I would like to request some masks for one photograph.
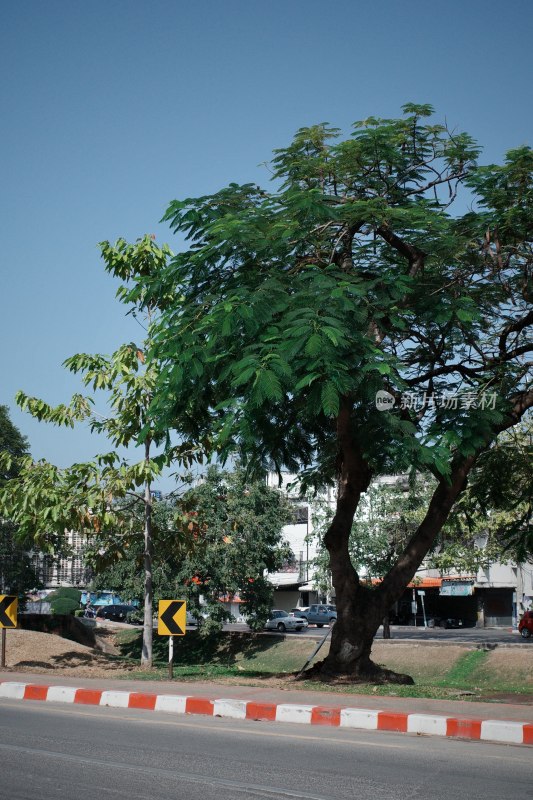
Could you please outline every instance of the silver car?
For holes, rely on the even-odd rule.
[[[306,619],[292,616],[286,611],[274,609],[270,613],[269,618],[265,625],[265,629],[270,630],[276,630],[280,632],[291,631],[300,631],[308,627],[308,622]]]

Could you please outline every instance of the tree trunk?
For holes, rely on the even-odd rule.
[[[145,668],[151,668],[153,661],[152,641],[153,637],[153,592],[152,569],[153,544],[152,539],[152,508],[151,485],[148,479],[145,484],[144,503],[144,578],[144,617],[141,666]],[[150,443],[148,439],[145,444],[145,460],[150,461]]]
[[[449,477],[440,480],[431,499],[425,517],[403,551],[377,588],[362,585],[350,559],[349,550],[349,538],[355,513],[362,493],[366,491],[373,475],[358,446],[351,425],[351,404],[347,398],[343,398],[337,420],[338,462],[339,475],[336,512],[323,540],[329,552],[333,584],[336,592],[337,621],[333,629],[329,655],[302,675],[303,679],[311,676],[326,680],[332,679],[381,683],[414,683],[410,676],[396,673],[376,665],[370,657],[373,640],[382,620],[407,587],[449,516],[450,510],[465,487],[468,476],[479,454],[491,441],[490,436],[475,454],[465,457],[458,453],[452,463]],[[493,432],[493,436],[515,424],[533,403],[533,392],[518,396],[512,410]]]
[[[388,683],[412,684],[413,680],[410,676],[393,672],[374,663],[371,659],[371,650],[375,636],[384,616],[381,598],[378,591],[353,582],[351,587],[345,586],[341,600],[337,594],[337,621],[333,629],[330,650],[326,658],[306,672],[303,677],[308,678],[312,676],[326,681],[349,682],[370,682],[375,684]]]
[[[389,606],[385,606],[379,591],[361,584],[349,557],[349,539],[354,517],[361,495],[369,486],[372,474],[368,464],[364,459],[352,435],[350,418],[351,408],[346,398],[341,406],[337,422],[337,433],[339,445],[339,474],[336,513],[325,536],[325,544],[329,553],[333,584],[336,592],[337,620],[332,632],[330,650],[326,658],[304,673],[303,677],[315,676],[323,680],[371,681],[375,683],[394,682],[413,683],[409,676],[396,674],[373,663],[370,657],[374,637]]]

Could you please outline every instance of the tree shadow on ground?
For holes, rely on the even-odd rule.
[[[73,665],[85,665],[94,663],[94,653],[81,653],[77,651],[69,651],[56,656],[51,657],[51,662],[57,666],[64,665],[64,666]]]
[[[91,653],[85,653],[77,651],[69,651],[61,654],[50,656],[49,662],[27,660],[21,661],[16,664],[17,667],[35,668],[51,670],[60,667],[78,667],[94,665],[95,654]]]
[[[280,637],[237,632],[220,632],[202,636],[199,631],[188,631],[185,637],[174,637],[174,651],[173,662],[175,666],[199,666],[203,665],[233,667],[241,660],[245,661],[267,652],[280,643]],[[142,643],[142,631],[137,636],[121,643],[120,648],[122,656],[134,659],[140,659]],[[168,637],[154,637],[153,646],[154,661],[166,662],[168,658]],[[254,672],[254,676],[264,675],[272,678],[272,672]],[[252,674],[251,670],[246,669],[247,674]]]

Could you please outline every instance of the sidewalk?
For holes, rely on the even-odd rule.
[[[454,737],[533,745],[533,706],[510,704],[377,696],[306,690],[302,691],[207,682],[154,681],[68,678],[46,674],[21,673],[6,671],[0,674],[0,697],[24,700],[37,700],[130,708],[246,719],[298,723]]]

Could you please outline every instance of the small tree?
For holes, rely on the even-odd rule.
[[[206,629],[232,617],[219,602],[221,597],[230,598],[238,594],[242,602],[242,608],[252,628],[262,628],[271,608],[273,588],[268,581],[266,573],[279,569],[290,553],[289,544],[282,542],[282,527],[291,520],[291,507],[281,492],[269,488],[264,481],[249,481],[241,468],[231,473],[213,467],[208,470],[205,481],[200,482],[182,497],[179,505],[189,522],[189,527],[199,546],[180,564],[175,578],[187,587],[187,594],[194,608],[199,609],[199,597],[203,597],[204,608],[210,614]]]
[[[0,507],[16,522],[21,535],[32,536],[37,545],[51,530],[61,534],[67,529],[73,529],[91,536],[110,530],[119,535],[123,546],[127,543],[133,517],[128,512],[132,502],[142,506],[144,593],[144,624],[141,663],[148,668],[152,663],[153,596],[152,560],[153,556],[151,486],[163,467],[177,458],[187,461],[187,456],[181,447],[154,454],[154,448],[168,440],[168,432],[156,428],[148,415],[159,370],[157,362],[146,357],[150,344],[148,339],[139,346],[134,343],[123,345],[110,356],[78,354],[66,359],[65,366],[72,372],[81,374],[84,385],[108,393],[111,415],[102,415],[96,412],[94,398],[76,394],[68,405],[53,406],[19,392],[16,399],[19,406],[40,420],[71,427],[77,422],[88,421],[91,431],[105,434],[115,447],[141,446],[144,452],[142,460],[131,465],[114,451],[97,457],[93,462],[78,464],[63,470],[45,462],[34,463],[28,455],[18,463],[19,474],[0,490]],[[159,248],[150,236],[146,236],[131,246],[120,240],[114,248],[107,243],[100,245],[105,262],[117,274],[127,275],[129,270],[152,272],[168,258],[170,252],[167,247]],[[14,461],[5,453],[4,468],[11,469]]]

